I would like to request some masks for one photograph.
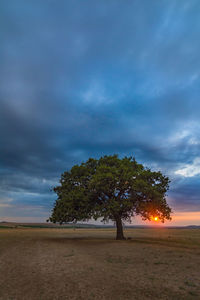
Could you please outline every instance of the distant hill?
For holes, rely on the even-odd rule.
[[[0,228],[55,228],[59,229],[76,228],[97,228],[102,229],[111,228],[115,228],[115,226],[113,225],[102,224],[102,225],[91,224],[79,223],[75,224],[71,223],[63,224],[64,225],[49,223],[23,223],[9,222],[3,221],[1,222],[0,223]],[[171,226],[161,227],[154,225],[125,225],[124,227],[128,229],[128,228],[143,229],[159,228],[184,229],[200,229],[200,225],[176,226]]]
[[[200,225],[190,225],[186,226],[186,228],[191,229],[200,229]]]

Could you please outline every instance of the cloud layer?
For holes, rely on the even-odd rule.
[[[0,6],[1,33],[0,104],[0,183],[0,217],[48,217],[55,196],[50,192],[50,188],[58,183],[60,174],[65,170],[91,156],[96,157],[106,154],[134,155],[138,161],[155,169],[160,169],[172,179],[169,201],[175,210],[200,211],[199,175],[200,143],[200,78],[200,41],[199,1],[180,1],[157,0],[152,3],[148,0],[140,1],[92,1],[60,1],[50,0],[44,1],[2,0]]]

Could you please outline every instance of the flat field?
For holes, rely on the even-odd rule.
[[[125,235],[132,238],[125,241],[115,241],[115,229],[38,229],[21,228],[17,229],[0,229],[0,300],[22,300],[75,299],[86,300],[95,299],[118,300],[135,299],[139,300],[152,299],[172,299],[176,300],[187,299],[200,299],[200,229],[167,229],[163,228],[149,229],[131,229],[125,230]]]

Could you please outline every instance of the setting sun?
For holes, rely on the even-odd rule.
[[[157,216],[152,216],[151,218],[151,222],[152,221],[158,222],[159,221],[159,217]]]

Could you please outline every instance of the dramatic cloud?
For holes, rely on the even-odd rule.
[[[58,183],[61,172],[91,156],[98,157],[105,154],[134,155],[138,161],[155,169],[160,169],[171,178],[171,189],[169,193],[169,201],[175,210],[184,211],[200,211],[199,175],[200,127],[200,44],[199,40],[200,30],[199,10],[200,3],[196,0],[171,1],[167,0],[143,1],[104,0],[100,1],[89,0],[83,1],[64,0],[28,1],[2,0],[0,4],[1,35],[0,102],[0,155],[1,159],[0,178],[0,217],[32,218],[37,217],[44,220],[49,215],[55,196],[49,190]]]
[[[175,170],[175,174],[181,175],[185,177],[192,177],[196,175],[200,175],[200,158],[196,158],[192,164],[188,164],[181,169],[176,171]]]

